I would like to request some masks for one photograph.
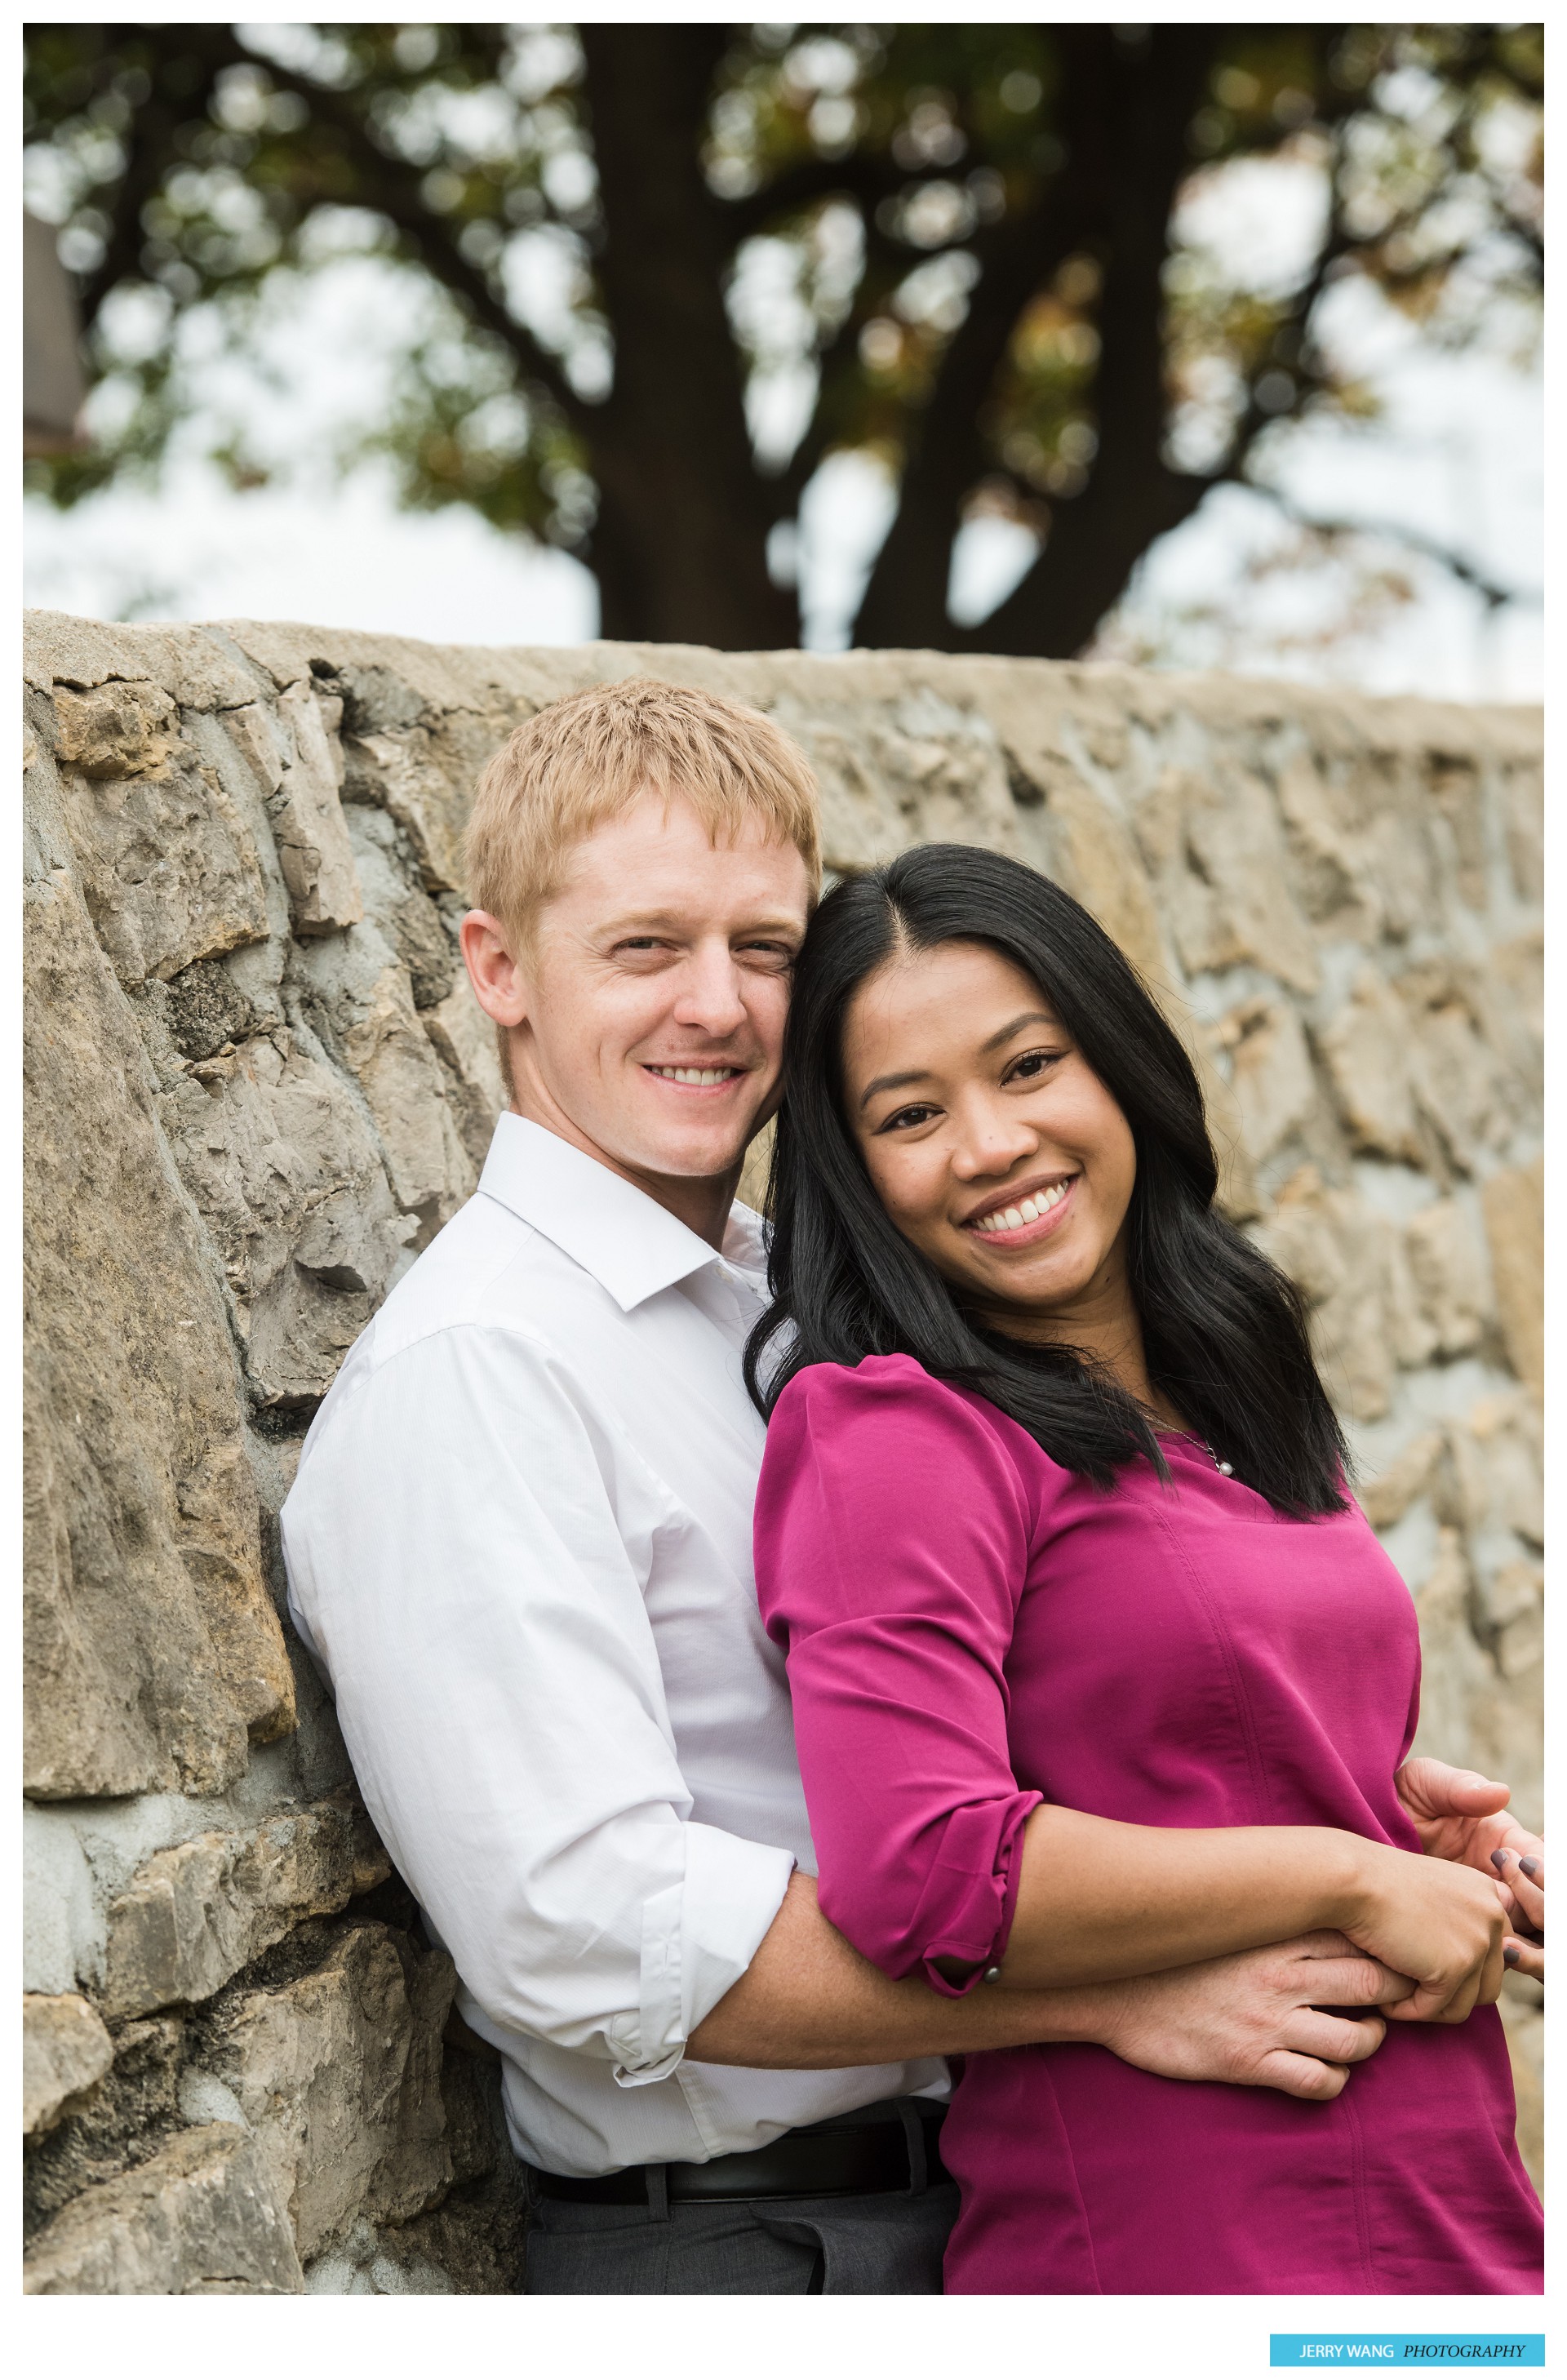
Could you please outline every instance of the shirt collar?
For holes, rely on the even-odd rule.
[[[548,1129],[509,1111],[500,1117],[478,1187],[542,1234],[596,1280],[627,1314],[649,1298],[720,1259],[720,1254],[642,1191]],[[759,1270],[766,1262],[764,1225],[750,1210],[737,1205],[732,1209],[723,1256],[734,1267]]]

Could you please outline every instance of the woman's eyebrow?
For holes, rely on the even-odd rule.
[[[902,1088],[912,1084],[930,1079],[929,1070],[913,1070],[907,1072],[882,1075],[872,1080],[861,1093],[858,1104],[861,1109],[878,1093]]]
[[[979,1055],[990,1055],[1027,1026],[1039,1025],[1060,1029],[1058,1019],[1050,1011],[1025,1012],[994,1033],[980,1046]],[[902,1088],[931,1078],[930,1070],[916,1070],[886,1075],[873,1079],[861,1093],[858,1104],[861,1109],[877,1094]]]
[[[1034,1011],[1022,1014],[990,1036],[981,1046],[980,1055],[989,1055],[1027,1026],[1041,1025],[1059,1029],[1059,1021],[1052,1013],[1041,1011]]]

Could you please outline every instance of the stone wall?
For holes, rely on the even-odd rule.
[[[1540,734],[1538,715],[1051,664],[900,655],[735,657],[684,649],[455,650],[278,624],[128,628],[34,614],[28,647],[27,2096],[29,2288],[57,2292],[509,2292],[521,2230],[492,2068],[447,2025],[452,1982],[358,1805],[329,1704],[285,1628],[275,1520],[310,1415],[386,1288],[472,1190],[501,1092],[492,1045],[458,964],[459,838],[475,771],[516,721],[589,681],[652,671],[766,706],[808,749],[825,790],[828,857],[841,870],[932,837],[980,841],[1037,862],[1084,899],[1145,971],[1189,1041],[1208,1084],[1230,1206],[1302,1282],[1372,1516],[1415,1597],[1427,1650],[1425,1745],[1510,1778],[1531,1820],[1540,1803]],[[1530,2156],[1538,2154],[1538,1994],[1514,1983],[1506,2004]]]

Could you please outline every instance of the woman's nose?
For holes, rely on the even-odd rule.
[[[1024,1158],[1036,1154],[1039,1146],[1039,1133],[1016,1113],[997,1112],[987,1106],[962,1116],[951,1162],[957,1178],[967,1181],[1002,1175]]]

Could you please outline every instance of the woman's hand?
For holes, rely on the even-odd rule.
[[[1529,1852],[1521,1857],[1512,1848],[1496,1850],[1491,1862],[1501,1878],[1512,1906],[1510,1913],[1513,1929],[1504,1941],[1503,1957],[1509,1970],[1545,1983],[1544,1909],[1545,1869],[1543,1843],[1537,1856]]]
[[[1506,1889],[1507,1912],[1514,1929],[1503,1947],[1508,1966],[1544,1982],[1543,1905],[1545,1847],[1542,1840],[1519,1825],[1507,1810],[1511,1789],[1505,1784],[1423,1755],[1406,1762],[1395,1775],[1395,1789],[1427,1854],[1497,1874]]]
[[[1369,1842],[1362,1843],[1354,1909],[1342,1929],[1361,1949],[1416,1984],[1415,1993],[1388,2011],[1392,2021],[1462,2022],[1476,2005],[1496,2001],[1505,1970],[1504,1947],[1508,1935],[1508,1891],[1494,1875],[1488,1878],[1468,1866]]]

